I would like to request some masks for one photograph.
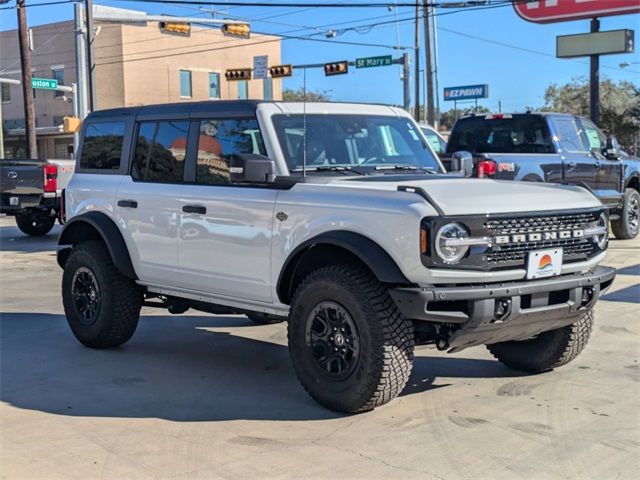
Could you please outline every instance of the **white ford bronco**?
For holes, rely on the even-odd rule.
[[[83,123],[75,173],[63,197],[66,224],[59,240],[58,263],[63,268],[62,297],[69,326],[79,341],[91,348],[117,347],[132,338],[143,306],[157,306],[179,314],[190,308],[212,313],[245,314],[259,324],[288,320],[288,343],[294,370],[306,391],[325,407],[346,412],[366,411],[388,402],[403,390],[411,371],[415,345],[432,345],[450,352],[485,344],[494,356],[510,368],[539,373],[570,362],[584,348],[592,328],[594,304],[613,282],[616,270],[599,265],[606,255],[608,217],[600,201],[586,188],[560,184],[538,184],[465,178],[461,175],[447,174],[417,125],[404,111],[394,107],[356,104],[220,101],[125,108],[93,112]],[[452,160],[458,171],[468,168],[471,159],[460,153]]]

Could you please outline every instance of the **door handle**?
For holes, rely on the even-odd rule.
[[[182,207],[182,211],[186,213],[205,214],[206,214],[206,207],[205,207],[201,205],[186,205]]]
[[[126,199],[128,200],[118,200],[117,204],[119,207],[132,208],[137,208],[138,204],[136,200]]]
[[[568,163],[567,161],[567,166],[570,168],[576,168],[577,166],[577,162],[573,161],[569,161]]]
[[[595,165],[596,168],[599,168],[601,165],[601,163],[597,161],[596,161],[594,165]]]

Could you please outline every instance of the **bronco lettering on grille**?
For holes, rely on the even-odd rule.
[[[569,230],[546,232],[542,232],[523,234],[501,235],[494,237],[494,244],[499,245],[503,245],[515,243],[533,242],[537,242],[545,240],[570,239],[575,238],[580,238],[584,237],[584,230],[580,229]]]

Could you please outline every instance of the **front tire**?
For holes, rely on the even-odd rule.
[[[324,406],[333,410],[350,413],[366,411],[389,402],[401,392],[408,381],[413,362],[414,334],[411,322],[403,318],[388,293],[386,285],[381,284],[368,270],[352,265],[323,267],[308,275],[296,289],[291,307],[288,329],[289,350],[294,369],[299,380],[311,397]]]
[[[50,232],[55,223],[55,217],[39,212],[35,213],[20,214],[15,216],[16,223],[19,229],[24,233],[31,236],[43,236]]]
[[[624,203],[619,219],[611,222],[612,232],[617,239],[632,239],[636,237],[640,229],[640,193],[636,190],[632,188],[626,188],[624,196]]]
[[[577,321],[570,325],[555,330],[544,332],[532,339],[521,341],[508,341],[486,346],[495,358],[508,367],[530,373],[538,373],[545,372],[569,363],[579,355],[588,342],[593,327],[594,315],[593,310],[581,316]]]
[[[62,283],[62,294],[65,313],[71,329],[77,339],[84,345],[91,348],[109,348],[119,346],[131,338],[137,327],[142,303],[142,291],[136,283],[123,275],[117,270],[105,245],[99,241],[90,241],[76,245],[65,264]]]

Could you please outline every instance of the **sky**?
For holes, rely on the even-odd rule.
[[[587,58],[567,60],[555,58],[556,36],[589,32],[589,20],[582,20],[542,25],[528,22],[517,16],[512,6],[487,9],[437,9],[439,71],[438,75],[440,104],[442,112],[453,107],[452,102],[443,102],[443,87],[479,84],[489,84],[489,98],[478,103],[496,112],[500,101],[503,111],[520,111],[526,108],[542,106],[545,88],[551,83],[564,84],[578,77],[589,77],[589,62]],[[250,20],[253,32],[308,37],[327,41],[323,42],[289,39],[282,41],[282,63],[298,64],[327,62],[390,54],[396,57],[402,54],[394,47],[414,45],[414,26],[412,22],[401,22],[412,17],[414,8],[361,8],[225,7],[223,0],[217,2],[218,17],[230,16]],[[361,102],[402,104],[401,66],[362,69],[351,68],[347,75],[325,77],[322,69],[309,69],[307,75],[307,89],[329,91],[332,100]],[[635,53],[601,56],[601,78],[630,81],[640,88],[640,48]],[[201,11],[199,6],[158,4],[153,2],[103,0],[95,3],[147,11],[148,13],[187,16],[210,17],[210,13]],[[27,14],[29,26],[70,19],[74,16],[71,3],[29,8]],[[640,38],[640,13],[601,18],[601,30],[636,29],[636,38]],[[15,9],[0,10],[0,31],[17,27]],[[285,79],[284,88],[300,88],[303,84],[302,72],[298,69],[292,78]],[[355,26],[365,26],[381,22],[388,24],[370,28],[345,29]],[[335,41],[376,44],[381,46],[345,45]],[[362,3],[362,0],[330,0],[336,3]],[[27,4],[41,3],[47,0],[26,0]],[[325,35],[333,30],[337,35],[330,39]],[[621,62],[632,64],[624,68],[620,67]],[[10,0],[7,6],[15,5],[15,0]],[[424,53],[420,65],[424,67]]]

